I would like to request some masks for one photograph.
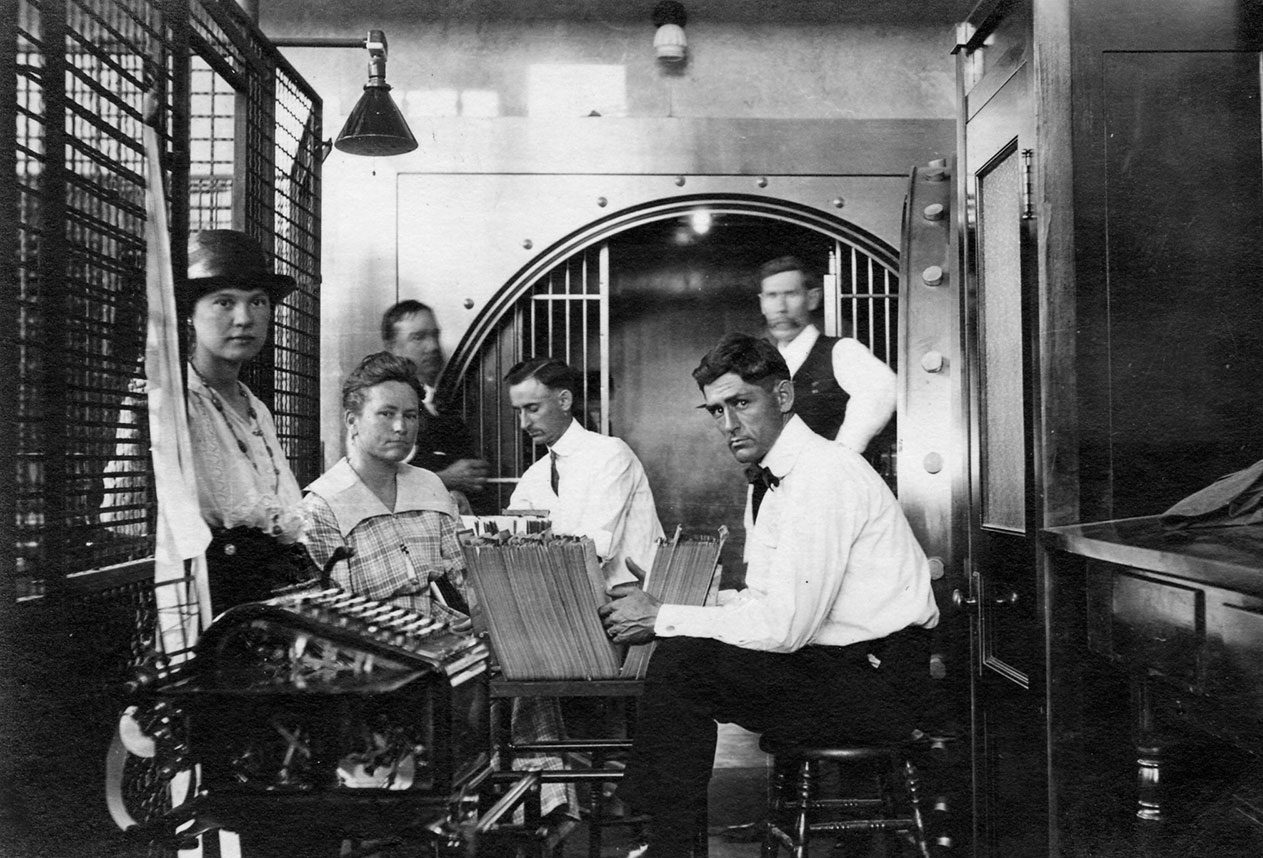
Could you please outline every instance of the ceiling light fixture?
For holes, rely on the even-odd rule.
[[[687,21],[687,15],[682,3],[671,0],[663,0],[654,7],[652,14],[652,22],[657,29],[655,34],[654,43],[655,52],[658,59],[668,63],[682,63],[686,57],[687,40],[683,28]]]
[[[362,95],[352,110],[334,143],[334,147],[349,154],[382,157],[408,153],[419,147],[398,106],[389,94],[391,87],[386,81],[387,42],[383,30],[371,30],[366,39],[302,38],[279,38],[271,40],[277,47],[347,47],[366,48],[369,52],[369,80],[364,86]]]

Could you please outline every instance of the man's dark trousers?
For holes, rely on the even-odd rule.
[[[773,653],[740,648],[708,639],[681,637],[660,639],[647,672],[626,781],[620,792],[636,812],[652,816],[650,843],[656,856],[689,856],[698,812],[704,807],[716,747],[717,722],[731,722],[780,742],[812,744],[901,741],[912,737],[917,703],[923,701],[928,679],[928,634],[922,629],[909,629],[879,640],[842,647],[809,646],[792,653]],[[870,654],[881,662],[876,668]]]

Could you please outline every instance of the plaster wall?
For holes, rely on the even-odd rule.
[[[450,355],[484,306],[513,274],[562,237],[623,208],[684,193],[758,193],[788,199],[845,217],[898,247],[897,227],[905,180],[911,166],[952,154],[954,94],[951,28],[946,24],[689,20],[689,62],[681,69],[664,69],[652,57],[652,25],[638,18],[520,19],[419,18],[406,4],[308,3],[287,0],[262,5],[259,26],[271,37],[358,36],[372,27],[385,30],[389,43],[388,79],[420,145],[416,152],[391,158],[361,158],[333,151],[323,172],[322,427],[327,463],[337,459],[339,381],[364,354],[379,349],[379,314],[398,298],[413,297],[436,305]],[[287,47],[284,54],[325,99],[325,137],[336,137],[366,78],[365,50]]]

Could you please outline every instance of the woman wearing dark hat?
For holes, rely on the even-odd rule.
[[[234,230],[209,230],[190,234],[187,277],[180,282],[179,294],[193,334],[188,376],[189,421],[201,513],[212,529],[213,541],[207,553],[213,610],[216,614],[235,604],[268,598],[277,587],[302,581],[312,569],[298,543],[302,533],[301,492],[280,445],[271,414],[238,378],[244,364],[260,352],[267,338],[273,306],[296,286],[292,278],[270,272],[262,248],[250,237]]]

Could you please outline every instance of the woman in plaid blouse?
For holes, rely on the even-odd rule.
[[[411,453],[418,427],[423,394],[412,361],[383,351],[365,358],[344,382],[342,394],[346,439],[346,456],[306,488],[307,521],[304,540],[313,559],[323,569],[338,548],[350,549],[351,557],[334,565],[330,577],[348,591],[408,607],[425,615],[444,615],[458,631],[470,628],[470,618],[455,607],[463,607],[464,560],[457,536],[460,520],[456,505],[435,473],[405,464]],[[526,698],[515,700],[511,725],[515,743],[560,739],[565,735],[559,707],[554,699]],[[571,784],[545,784],[541,793],[541,812],[554,815],[553,822],[564,822],[578,805]],[[514,763],[551,769],[564,767],[559,757],[523,755]],[[439,583],[446,583],[446,599],[437,594]]]
[[[431,583],[446,579],[458,588],[463,582],[464,563],[457,536],[460,521],[455,502],[434,473],[403,464],[411,452],[419,421],[420,388],[408,360],[383,352],[367,357],[343,385],[343,405],[346,430],[346,456],[306,488],[308,517],[305,539],[313,559],[322,567],[340,546],[351,550],[351,559],[337,563],[331,573],[334,581],[351,592],[408,607],[427,616],[436,611],[444,612],[447,606],[435,599]],[[447,611],[450,618],[467,625],[467,617]]]

